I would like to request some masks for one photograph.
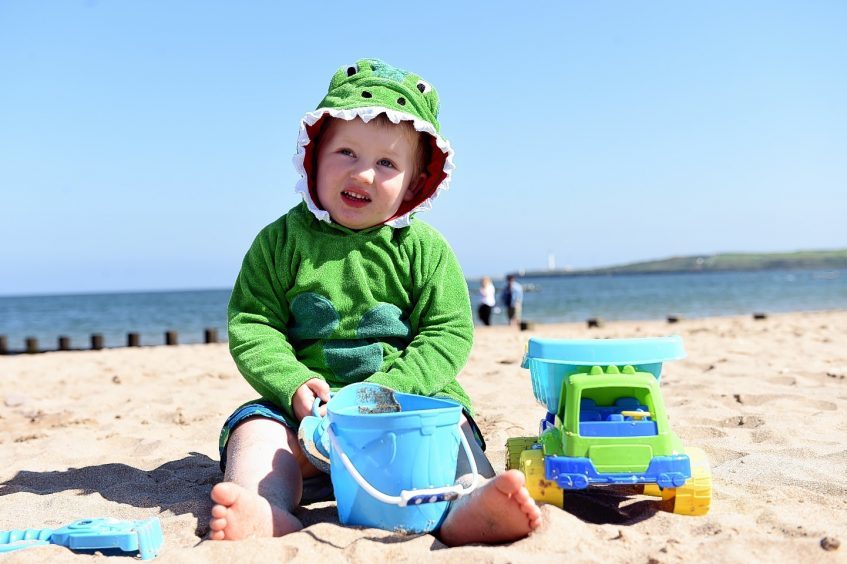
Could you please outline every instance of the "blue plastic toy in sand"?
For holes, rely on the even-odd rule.
[[[343,524],[374,527],[396,532],[419,533],[432,531],[440,526],[450,501],[471,492],[477,481],[477,469],[466,438],[460,428],[461,406],[453,401],[396,392],[375,384],[359,383],[342,388],[327,404],[331,474],[340,520]],[[467,453],[473,476],[471,486],[465,488],[455,483],[459,443]]]
[[[677,336],[660,338],[567,340],[530,338],[521,367],[530,369],[534,395],[538,402],[546,406],[549,413],[554,414],[558,411],[563,378],[572,374],[586,371],[592,366],[621,366],[632,365],[637,371],[651,373],[656,379],[660,379],[662,362],[684,358],[685,354],[681,338]]]
[[[78,520],[58,529],[28,529],[5,531],[0,531],[0,553],[51,544],[64,546],[73,550],[93,550],[116,549],[126,552],[138,552],[142,560],[152,559],[160,553],[163,542],[160,520],[156,517],[144,520],[123,520],[104,518]]]

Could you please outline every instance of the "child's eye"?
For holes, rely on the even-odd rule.
[[[386,159],[381,159],[377,162],[380,166],[384,166],[390,168],[395,168],[393,163],[390,160]]]
[[[348,156],[353,156],[354,154],[352,150],[345,148],[339,149],[338,153]]]

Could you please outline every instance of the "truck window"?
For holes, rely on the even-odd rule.
[[[606,388],[584,389],[580,399],[579,434],[585,437],[623,437],[652,436],[657,434],[657,427],[654,418],[654,412],[649,390],[641,388]]]

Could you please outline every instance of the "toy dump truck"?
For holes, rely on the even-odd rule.
[[[524,471],[529,492],[535,500],[563,507],[565,491],[586,489],[590,486],[631,485],[644,494],[663,498],[659,508],[684,515],[705,515],[709,509],[711,497],[711,473],[705,453],[697,448],[686,448],[670,428],[659,384],[662,362],[685,357],[680,337],[645,339],[572,340],[530,339],[522,366],[529,369],[535,398],[547,408],[547,415],[541,422],[538,436],[507,439],[507,467]]]

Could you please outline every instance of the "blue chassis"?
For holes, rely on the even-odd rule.
[[[568,490],[586,489],[589,485],[632,484],[657,484],[661,489],[681,487],[691,476],[690,459],[686,454],[681,455],[661,456],[654,457],[645,471],[640,473],[599,473],[589,458],[581,457],[545,456],[545,479],[555,482],[560,488]]]

